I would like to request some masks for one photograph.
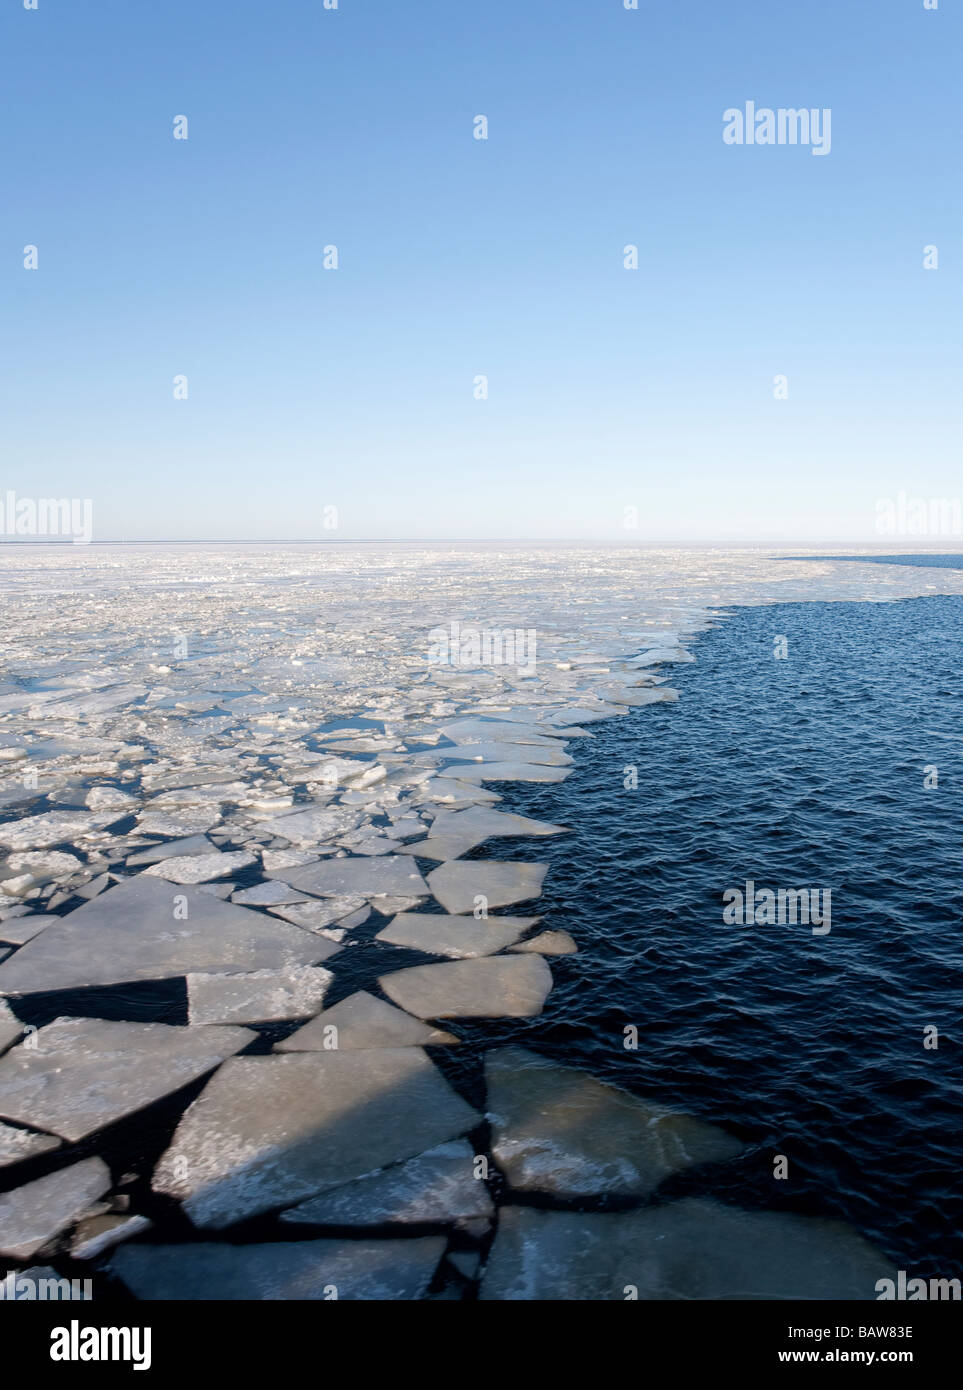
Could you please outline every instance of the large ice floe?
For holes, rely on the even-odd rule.
[[[423,1299],[480,1290],[484,1299],[871,1298],[889,1263],[850,1228],[807,1216],[741,1209],[702,1197],[666,1197],[665,1184],[684,1172],[689,1186],[746,1151],[726,1129],[647,1101],[539,1053],[539,1019],[561,957],[585,948],[578,914],[553,907],[550,877],[535,844],[568,829],[512,810],[513,783],[542,785],[565,821],[578,818],[562,787],[601,720],[647,720],[646,709],[679,698],[668,678],[699,654],[695,639],[727,604],[892,598],[963,591],[963,574],[950,570],[781,560],[759,551],[349,545],[344,546],[11,548],[0,553],[5,619],[0,649],[0,1252],[10,1264],[86,1262],[104,1295],[121,1285],[141,1299]],[[432,630],[536,632],[537,659],[520,666],[451,649],[445,665],[432,656]],[[504,1019],[524,1019],[526,1046],[482,1046],[470,1095],[450,1079],[462,1022],[495,1030]],[[166,1202],[181,1209],[170,1227],[156,1213]]]

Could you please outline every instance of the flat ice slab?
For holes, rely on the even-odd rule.
[[[318,896],[331,897],[356,895],[366,899],[378,896],[428,895],[429,890],[425,881],[407,856],[388,855],[381,857],[338,858],[322,860],[312,865],[274,870],[271,876],[293,887]]]
[[[111,1185],[110,1170],[99,1158],[92,1158],[61,1170],[0,1196],[0,1255],[23,1261],[27,1260],[88,1209]]]
[[[200,884],[231,876],[257,863],[255,856],[247,851],[228,852],[214,851],[209,853],[165,858],[143,871],[147,875],[156,876],[178,884]]]
[[[529,927],[538,922],[539,918],[512,917],[480,919],[467,915],[415,913],[400,913],[377,935],[376,939],[398,946],[455,959],[464,959],[488,956],[515,944]]]
[[[277,1044],[275,1051],[282,1052],[383,1048],[453,1044],[459,1040],[446,1032],[430,1026],[363,990],[347,997]]]
[[[540,897],[548,864],[474,860],[449,862],[430,872],[427,879],[427,887],[447,912],[455,914],[475,912],[478,898],[483,898],[485,909],[493,909]]]
[[[5,1000],[0,999],[0,1053],[2,1053],[23,1035],[24,1026],[16,1017]]]
[[[427,1237],[413,1240],[325,1240],[244,1245],[199,1243],[167,1246],[138,1245],[125,1246],[114,1255],[110,1270],[141,1300],[320,1301],[324,1299],[386,1301],[423,1299],[445,1249],[445,1237]]]
[[[60,1146],[61,1141],[55,1137],[9,1126],[0,1122],[0,1168],[27,1158],[34,1157],[42,1153],[52,1151]]]
[[[552,973],[541,955],[518,955],[516,956],[454,961],[441,964],[411,967],[379,978],[379,984],[386,994],[402,1008],[420,1018],[497,1017],[527,1017],[539,1014],[552,987]]]
[[[192,974],[187,976],[190,1024],[248,1024],[309,1018],[321,1009],[326,991],[334,978],[330,971],[318,967],[300,966],[281,971],[263,971],[241,974]]]
[[[504,1207],[480,1293],[483,1300],[625,1300],[627,1288],[635,1289],[639,1300],[876,1300],[876,1281],[895,1277],[895,1268],[858,1234],[842,1223],[788,1213],[741,1210],[712,1200],[690,1198],[635,1212],[612,1214],[556,1212],[513,1206]]]
[[[482,807],[472,807],[459,811],[440,810],[435,817],[428,832],[429,836],[477,836],[475,843],[480,843],[487,838],[517,836],[530,836],[539,837],[564,833],[568,828],[521,815]]]
[[[296,927],[192,889],[142,874],[118,884],[58,921],[28,943],[0,967],[0,993],[18,994],[177,977],[193,972],[254,970],[312,964],[324,955],[315,938]]]
[[[472,1129],[480,1117],[449,1085],[422,1050],[407,1048],[351,1050],[234,1058],[223,1066],[185,1114],[153,1177],[154,1190],[183,1199],[187,1215],[197,1226],[219,1228],[273,1208],[287,1206],[414,1155]]]
[[[485,1183],[474,1176],[475,1152],[466,1141],[456,1140],[437,1147],[405,1162],[369,1175],[281,1213],[281,1221],[290,1223],[356,1227],[377,1226],[388,1223],[439,1223],[479,1218],[488,1219],[494,1214],[494,1206]]]
[[[254,1035],[242,1028],[194,1028],[77,1018],[60,1018],[42,1028],[30,1040],[35,1046],[21,1044],[0,1060],[0,1116],[76,1141],[137,1111],[205,1074],[253,1040]]]
[[[645,1196],[653,1192],[667,1175],[696,1164],[727,1159],[742,1151],[741,1142],[714,1125],[652,1105],[581,1070],[564,1066],[521,1048],[510,1047],[487,1053],[488,1114],[492,1125],[492,1154],[512,1188],[572,1198],[610,1194]]]

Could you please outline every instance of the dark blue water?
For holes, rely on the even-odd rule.
[[[818,603],[743,609],[697,642],[698,663],[673,672],[682,698],[597,727],[597,738],[577,744],[577,772],[562,786],[510,790],[507,805],[575,826],[573,836],[537,843],[537,855],[553,862],[543,903],[550,926],[570,929],[581,955],[553,964],[557,982],[541,1020],[464,1031],[482,1046],[510,1036],[645,1095],[724,1124],[750,1142],[746,1156],[678,1183],[740,1202],[840,1217],[855,1225],[906,1268],[958,1275],[963,1264],[963,1069],[961,1063],[963,900],[963,676],[962,599],[939,597],[884,604]],[[722,892],[749,879],[772,888],[820,887],[832,890],[832,931],[818,938],[808,926],[727,926],[722,919]],[[773,1180],[772,1159],[778,1152],[791,1160],[789,1181]],[[624,1025],[639,1026],[638,1051],[623,1049]],[[924,1027],[939,1029],[938,1050],[924,1050]],[[637,767],[638,789],[623,789],[623,768]],[[774,659],[774,638],[788,639],[788,659]],[[938,787],[924,788],[924,768],[936,766]],[[497,850],[524,859],[517,843]]]
[[[817,555],[776,557],[788,560],[802,560],[819,562],[844,561],[856,563],[893,564],[916,567],[954,569],[963,569],[963,554],[937,554],[925,552],[885,555]]]

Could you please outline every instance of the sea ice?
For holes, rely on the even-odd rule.
[[[0,1254],[17,1260],[26,1261],[87,1210],[111,1185],[110,1169],[98,1158],[91,1158],[56,1172],[0,1196]]]
[[[692,1165],[728,1159],[742,1151],[742,1144],[720,1128],[645,1102],[618,1088],[599,1081],[585,1071],[560,1065],[521,1048],[509,1047],[487,1053],[486,1066],[493,1157],[512,1188],[574,1198],[610,1194],[647,1196],[670,1174]]]
[[[313,964],[323,957],[316,940],[296,927],[276,921],[259,912],[229,904],[195,890],[141,874],[123,882],[70,913],[29,942],[0,967],[0,991],[11,995],[166,978],[208,971],[248,971]]]
[[[154,1190],[182,1199],[188,1216],[199,1227],[223,1227],[266,1210],[294,1203],[421,1152],[473,1128],[479,1117],[450,1087],[420,1048],[349,1050],[235,1058],[224,1064],[184,1116],[154,1175]]]
[[[387,996],[409,1013],[424,1019],[470,1017],[526,1017],[539,1014],[552,987],[551,971],[540,955],[528,955],[464,960],[408,968],[380,977],[378,983]]]
[[[200,884],[227,877],[257,863],[256,857],[249,852],[241,851],[230,853],[215,851],[207,854],[166,858],[142,871],[147,875],[155,876],[177,884]]]
[[[186,977],[190,1024],[251,1024],[308,1018],[321,1009],[325,994],[334,977],[327,969],[301,965],[284,971],[265,970],[243,974],[190,974]]]
[[[287,1038],[277,1043],[275,1049],[279,1052],[383,1048],[453,1044],[459,1040],[452,1035],[437,1029],[362,990],[348,996],[320,1014]]]
[[[473,913],[481,897],[486,911],[540,897],[548,864],[474,860],[447,862],[428,874],[427,883],[431,892],[448,913]]]
[[[484,1300],[623,1301],[631,1288],[639,1300],[789,1300],[824,1301],[876,1300],[876,1281],[896,1275],[892,1265],[865,1240],[842,1223],[788,1213],[743,1210],[711,1200],[690,1198],[634,1212],[613,1214],[554,1212],[514,1206],[501,1208],[497,1237],[486,1269],[480,1295]]]
[[[2,1117],[76,1141],[143,1108],[205,1074],[252,1041],[254,1035],[242,1028],[194,1028],[64,1017],[44,1026],[30,1040],[33,1045],[20,1044],[0,1060],[0,1113]]]
[[[418,1239],[357,1241],[327,1240],[241,1245],[195,1243],[164,1246],[141,1244],[122,1247],[113,1258],[110,1269],[141,1300],[321,1301],[330,1298],[387,1302],[423,1299],[446,1246],[445,1238],[426,1237]]]
[[[337,858],[298,868],[274,870],[272,875],[293,887],[323,897],[358,896],[366,899],[384,895],[428,895],[428,886],[408,857],[390,855],[376,858]]]
[[[491,955],[513,945],[538,918],[515,918],[511,917],[482,919],[448,914],[403,913],[398,915],[376,936],[377,940],[419,951],[459,959],[465,959]]]
[[[454,1140],[392,1167],[381,1170],[280,1213],[280,1221],[289,1223],[352,1227],[378,1226],[389,1223],[440,1223],[492,1217],[494,1206],[485,1183],[474,1176],[474,1150],[464,1140]]]

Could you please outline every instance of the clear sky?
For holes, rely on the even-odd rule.
[[[794,0],[609,0],[338,0],[159,0],[0,0],[3,167],[0,227],[3,340],[0,491],[93,499],[96,538],[570,538],[622,542],[872,540],[878,498],[960,496],[963,0]],[[724,144],[724,111],[755,106],[831,109],[831,151]],[[939,247],[939,270],[923,269],[925,246]],[[174,400],[174,377],[187,375],[188,400]],[[488,141],[473,138],[475,116],[488,117]],[[638,246],[639,269],[622,266],[627,244]],[[338,508],[338,530],[323,529],[324,507]],[[189,139],[172,138],[177,115],[187,115]],[[26,245],[38,247],[38,270],[23,268]],[[788,399],[774,399],[775,376],[788,378]],[[488,376],[488,400],[474,399],[477,376]],[[339,268],[323,268],[328,245],[338,246]],[[638,508],[638,529],[624,530],[625,508]]]

